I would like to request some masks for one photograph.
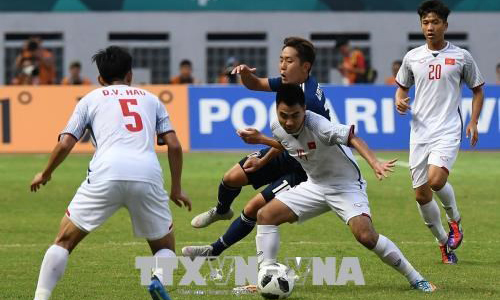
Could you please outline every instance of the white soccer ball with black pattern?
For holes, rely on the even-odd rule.
[[[293,290],[295,281],[295,273],[292,269],[282,264],[277,263],[265,266],[260,269],[258,275],[258,282],[257,287],[259,292],[261,296],[267,299],[283,299],[289,297]]]

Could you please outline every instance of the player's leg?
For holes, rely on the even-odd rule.
[[[250,184],[256,189],[271,183],[286,174],[281,167],[279,156],[274,158],[263,167],[255,172],[247,173],[243,170],[243,166],[248,158],[252,156],[262,157],[270,150],[267,148],[243,158],[239,163],[235,165],[226,173],[219,186],[218,198],[218,202],[217,206],[205,212],[198,215],[191,220],[191,225],[196,228],[202,228],[208,226],[212,223],[221,220],[227,220],[232,218],[233,213],[230,207],[234,200],[241,191],[241,187]]]
[[[53,290],[57,283],[61,278],[63,276],[70,253],[87,234],[88,233],[80,229],[71,222],[65,215],[61,221],[60,228],[54,243],[46,252],[41,265],[39,277],[35,294],[35,300],[48,300]]]
[[[463,233],[460,222],[461,220],[460,214],[456,203],[454,190],[452,186],[448,181],[449,172],[452,168],[458,154],[459,148],[459,140],[455,141],[440,141],[434,145],[429,156],[429,184],[431,188],[436,194],[441,201],[443,208],[445,209],[448,220],[450,231],[448,235],[448,245],[451,249],[455,249],[459,247],[463,238]]]
[[[182,255],[192,257],[201,256],[217,256],[230,247],[247,236],[253,229],[255,227],[258,210],[264,206],[268,202],[275,198],[276,194],[289,189],[294,186],[299,184],[308,178],[303,170],[294,170],[296,171],[284,175],[267,186],[263,191],[252,198],[246,205],[240,216],[235,219],[224,234],[211,245],[195,246],[187,246],[182,249]]]
[[[367,214],[364,213],[348,219],[348,223],[351,230],[357,241],[376,254],[383,262],[392,267],[405,277],[413,288],[421,290],[425,292],[431,292],[435,290],[435,286],[430,283],[423,278],[408,261],[397,246],[388,238],[376,232],[372,224],[371,219]]]
[[[155,258],[161,258],[176,257],[175,250],[175,242],[171,212],[169,206],[169,198],[163,186],[144,182],[126,182],[126,190],[125,205],[129,212],[135,235],[139,237],[145,237]],[[154,300],[171,300],[163,285],[163,270],[156,265],[148,290]]]
[[[447,246],[448,236],[441,221],[441,213],[436,201],[433,198],[433,192],[428,182],[429,178],[429,167],[428,163],[430,154],[430,149],[431,145],[427,144],[410,144],[410,170],[412,177],[412,183],[415,193],[417,203],[417,207],[423,219],[425,224],[429,229],[436,239],[439,245],[443,263],[450,264],[456,263],[457,259],[455,254]]]
[[[275,198],[257,212],[257,230],[256,241],[258,262],[261,266],[274,263],[275,264],[280,242],[280,237],[278,227],[281,224],[287,222],[292,223],[296,221],[302,222],[328,211],[330,211],[320,187],[309,182],[305,181],[291,189],[278,194]]]
[[[35,300],[48,300],[53,289],[62,276],[70,253],[87,234],[95,229],[105,222],[121,205],[117,198],[117,188],[108,182],[88,183],[86,180],[77,191],[68,208],[66,214],[63,218],[60,225],[60,229],[54,244],[47,251],[44,257],[41,268],[35,296]]]
[[[297,221],[297,217],[293,211],[286,205],[277,199],[273,199],[263,208],[257,213],[257,229],[256,242],[258,262],[261,265],[265,265],[275,263],[280,243],[280,237],[278,227],[281,224],[288,222],[292,223]]]
[[[175,250],[175,241],[174,232],[170,231],[167,235],[159,239],[153,240],[147,240],[155,259],[162,258],[176,257]],[[163,270],[157,265],[153,271],[151,282],[148,288],[148,290],[154,300],[170,300],[169,294],[165,289],[163,285]]]

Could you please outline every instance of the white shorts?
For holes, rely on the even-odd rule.
[[[448,173],[449,173],[458,155],[460,144],[460,140],[456,140],[439,140],[431,143],[419,144],[410,144],[410,151],[409,158],[410,170],[412,178],[413,188],[417,188],[428,182],[428,165],[434,165],[442,168]]]
[[[309,181],[305,181],[287,191],[282,192],[276,195],[276,198],[290,208],[298,217],[298,222],[300,223],[329,211],[334,211],[340,219],[347,224],[350,219],[355,216],[364,215],[371,217],[368,199],[367,195],[364,189],[348,191],[335,191],[315,184]]]
[[[171,212],[169,206],[169,198],[163,187],[146,182],[132,181],[102,181],[89,183],[85,180],[77,191],[66,212],[66,214],[73,223],[82,230],[88,232],[92,231],[101,225],[121,207],[126,207],[129,212],[134,230],[134,234],[139,237],[143,237],[149,240],[156,240],[162,238],[171,231],[172,225],[172,221]]]

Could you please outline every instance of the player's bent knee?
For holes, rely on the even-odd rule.
[[[257,211],[257,221],[259,225],[280,225],[277,221],[277,217],[278,215],[271,210],[265,207]]]
[[[254,198],[248,202],[244,208],[244,212],[246,216],[253,218],[257,218],[258,211],[266,205],[266,203],[264,199],[260,197],[260,198],[254,197],[256,198]]]
[[[438,179],[430,181],[429,180],[429,184],[432,190],[434,191],[438,191],[442,189],[446,183],[446,180],[443,180]]]
[[[370,231],[366,231],[364,232],[360,232],[356,234],[355,233],[356,240],[364,246],[369,249],[373,249],[376,245],[378,240],[378,234],[375,233]]]
[[[248,184],[248,179],[245,173],[239,164],[237,164],[232,168],[224,174],[223,181],[223,183],[229,187],[231,187],[235,188],[244,186]]]

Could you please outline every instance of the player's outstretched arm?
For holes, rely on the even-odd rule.
[[[251,68],[244,64],[243,64],[236,67],[232,70],[231,74],[239,74],[243,83],[245,87],[251,90],[262,91],[271,91],[269,84],[268,78],[261,78],[257,77],[254,73],[256,72],[256,68]]]
[[[183,162],[183,156],[182,147],[176,135],[175,131],[170,131],[159,136],[165,143],[168,147],[168,157],[171,176],[171,183],[170,198],[177,206],[182,207],[183,205],[187,207],[189,212],[191,210],[191,203],[190,199],[186,196],[182,190],[181,181],[182,170]]]
[[[244,142],[248,144],[260,144],[275,148],[279,150],[280,150],[280,152],[285,150],[281,144],[281,143],[274,139],[266,136],[256,129],[254,128],[244,128],[246,129],[241,129],[237,130],[237,134],[241,137]]]
[[[376,177],[381,181],[384,177],[387,178],[389,173],[394,171],[393,169],[395,165],[396,159],[386,162],[380,162],[377,158],[372,150],[368,146],[360,137],[355,136],[349,139],[349,145],[356,149],[361,156],[367,161],[370,166],[374,171]]]
[[[31,183],[30,188],[32,192],[36,192],[40,187],[40,185],[44,185],[51,179],[51,175],[56,168],[60,165],[71,151],[77,141],[73,135],[69,134],[63,134],[55,147],[52,152],[47,165],[45,169],[41,173],[36,174]]]
[[[477,144],[478,140],[478,136],[477,125],[481,110],[483,105],[484,95],[482,84],[472,89],[473,94],[472,105],[472,110],[471,119],[469,123],[466,128],[466,137],[469,138],[470,136],[470,144],[473,148]]]
[[[409,89],[399,86],[396,91],[395,98],[395,104],[397,112],[402,115],[406,114],[407,110],[411,109],[410,105],[409,104],[410,99],[408,95]]]

